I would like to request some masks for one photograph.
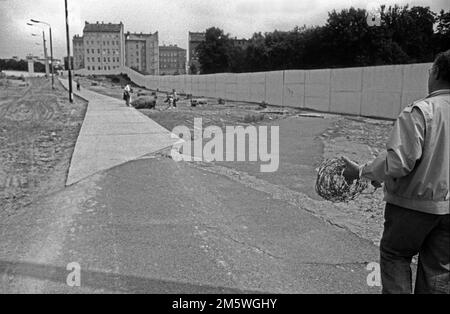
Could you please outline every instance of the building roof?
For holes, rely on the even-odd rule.
[[[182,48],[175,45],[162,45],[164,46],[159,46],[159,49],[162,50],[182,51],[186,51],[187,50]]]
[[[73,41],[76,42],[83,42],[83,37],[78,35],[76,35],[73,37]]]
[[[154,34],[136,33],[131,33],[129,32],[124,35],[126,35],[125,37],[127,41],[145,41],[149,38],[153,38],[152,37],[156,40],[158,39],[158,32],[152,33]]]
[[[109,23],[98,23],[100,22],[95,23],[91,23],[85,22],[85,26],[83,31],[84,33],[89,32],[120,32],[123,28],[123,24],[121,23],[117,24]]]
[[[188,32],[189,37],[189,41],[204,41],[205,39],[205,35],[207,35],[203,32]]]

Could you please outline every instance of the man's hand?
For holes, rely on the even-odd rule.
[[[343,175],[346,181],[349,185],[353,184],[354,180],[356,180],[360,178],[359,173],[360,169],[358,164],[345,157],[342,157],[342,160],[345,162],[346,166],[345,171],[344,169]]]
[[[343,174],[346,181],[349,185],[353,183],[354,181],[355,180],[360,179],[360,166],[356,163],[352,161],[345,157],[342,157],[342,159],[346,164],[346,169],[345,169]],[[375,181],[371,181],[372,186],[377,189],[382,187],[382,183]]]

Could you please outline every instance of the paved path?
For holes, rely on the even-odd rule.
[[[261,292],[284,293],[367,293],[380,291],[367,286],[367,264],[378,260],[378,250],[373,244],[335,225],[327,223],[310,212],[311,207],[319,205],[303,195],[295,202],[275,185],[263,180],[237,175],[229,176],[205,169],[195,164],[179,163],[155,153],[143,159],[135,160],[96,173],[19,211],[13,216],[1,218],[0,227],[0,293],[244,293]],[[68,275],[67,265],[74,262],[81,266],[81,287],[70,287],[65,283]],[[90,128],[84,126],[85,135],[101,133],[104,129],[91,124]],[[97,108],[107,114],[121,107],[112,105],[108,104]],[[122,115],[111,115],[127,119],[133,110],[121,108]],[[306,125],[305,138],[312,138],[310,126]],[[93,99],[108,99],[95,95],[87,95]],[[146,141],[153,134],[146,133]],[[105,147],[111,151],[117,148]]]
[[[93,174],[119,165],[170,146],[174,141],[170,132],[152,120],[143,115],[133,108],[126,107],[123,101],[83,89],[74,93],[89,102],[85,118],[75,147],[67,179],[66,185],[71,185]],[[64,86],[68,85],[68,80],[61,80]]]

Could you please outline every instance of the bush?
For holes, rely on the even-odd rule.
[[[133,101],[132,101],[131,105],[137,109],[152,109],[156,107],[156,101],[154,97],[150,96],[141,96],[143,97],[139,97]]]

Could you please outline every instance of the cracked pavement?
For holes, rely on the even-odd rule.
[[[69,293],[249,293],[260,292],[283,293],[378,293],[377,289],[366,286],[367,263],[378,260],[377,248],[368,241],[360,238],[347,230],[328,223],[280,197],[274,197],[255,182],[252,188],[225,175],[207,171],[193,164],[177,163],[161,155],[125,164],[94,176],[44,199],[27,209],[27,213],[3,219],[0,252],[0,292]],[[66,265],[72,262],[79,263],[82,271],[81,287],[70,288],[66,284]]]
[[[357,235],[362,231],[331,204],[314,198],[313,185],[316,164],[324,152],[314,137],[328,127],[329,122],[308,118],[284,120],[281,129],[281,168],[275,174],[268,176],[257,173],[258,165],[249,163],[233,164],[175,163],[162,151],[100,172],[39,200],[19,210],[15,215],[0,217],[0,293],[244,293],[378,293],[380,289],[367,286],[367,264],[378,261],[378,248],[370,241]],[[81,268],[81,287],[69,287],[65,281],[71,272],[66,266],[77,262]]]

